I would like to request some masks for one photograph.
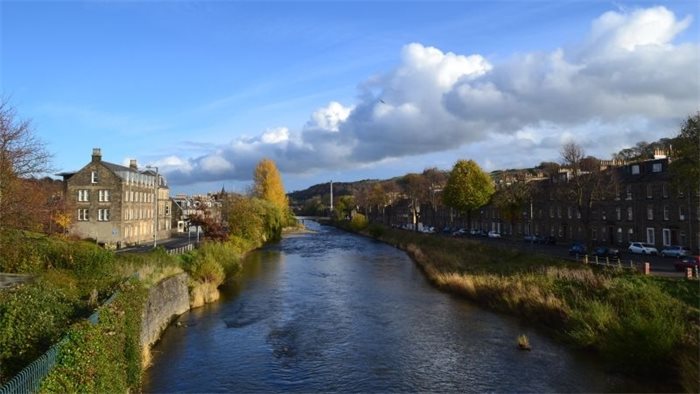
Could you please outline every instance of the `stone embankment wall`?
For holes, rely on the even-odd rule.
[[[143,314],[141,332],[141,344],[143,351],[143,364],[145,368],[150,362],[150,346],[159,340],[161,334],[174,318],[189,310],[190,306],[190,302],[188,288],[188,276],[185,272],[167,278],[150,288],[147,302],[144,307]]]

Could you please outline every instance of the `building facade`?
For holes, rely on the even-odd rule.
[[[527,235],[550,236],[560,243],[586,240],[587,230],[593,244],[625,247],[631,242],[645,242],[656,246],[659,250],[665,246],[680,245],[689,248],[695,253],[700,253],[700,190],[690,190],[680,182],[675,182],[668,170],[672,159],[659,152],[653,159],[631,163],[602,162],[605,171],[615,172],[615,181],[609,197],[595,202],[591,209],[588,224],[584,223],[574,201],[566,201],[555,189],[571,177],[564,169],[557,176],[545,177],[538,175],[522,181],[530,182],[534,191],[529,201],[521,207],[521,215],[513,220],[505,220],[502,214],[492,203],[472,212],[469,216],[457,214],[448,207],[441,206],[433,208],[430,204],[423,204],[420,209],[420,223],[440,229],[445,226],[496,232],[515,238]],[[398,202],[384,209],[391,214],[372,219],[399,225],[410,222],[409,205]]]
[[[102,161],[101,149],[93,149],[91,161],[79,171],[72,173],[62,173],[66,198],[73,208],[75,216],[69,233],[79,237],[94,239],[97,243],[118,247],[147,243],[168,238],[171,232],[171,215],[172,209],[167,183],[163,176],[150,169],[143,171],[138,169],[137,162],[133,159],[128,167]]]

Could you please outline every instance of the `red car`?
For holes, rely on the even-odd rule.
[[[687,256],[683,258],[678,262],[674,264],[676,271],[684,271],[688,268],[696,269],[696,268],[700,267],[700,256]]]

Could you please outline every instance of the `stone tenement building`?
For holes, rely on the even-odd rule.
[[[63,176],[66,201],[72,206],[75,216],[70,230],[71,234],[84,238],[92,238],[101,244],[119,247],[130,245],[147,243],[170,237],[171,221],[171,203],[169,197],[169,189],[163,176],[152,170],[142,171],[138,169],[136,161],[132,159],[129,167],[102,161],[101,150],[96,148],[92,150],[92,161],[77,172],[58,174]]]
[[[653,159],[631,163],[615,163],[603,162],[606,171],[616,171],[617,187],[610,197],[594,204],[590,221],[590,237],[595,244],[625,247],[632,241],[648,242],[660,249],[669,245],[680,245],[688,247],[696,253],[700,250],[700,192],[686,190],[681,182],[681,188],[675,185],[668,171],[671,158],[658,152]],[[563,200],[553,191],[561,180],[538,177],[527,180],[534,185],[535,192],[529,203],[521,207],[521,215],[512,223],[504,219],[498,209],[491,203],[471,213],[471,222],[467,223],[466,215],[459,215],[444,206],[434,209],[427,203],[420,207],[420,221],[427,226],[433,226],[438,230],[446,226],[497,232],[505,236],[520,237],[529,234],[554,237],[559,243],[585,240],[585,228],[573,202]],[[373,219],[400,225],[410,222],[411,217],[408,206],[399,202],[387,208],[383,218],[377,217]],[[565,180],[567,174],[563,171],[560,175]]]

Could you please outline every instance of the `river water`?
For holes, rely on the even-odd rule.
[[[455,392],[598,392],[645,391],[645,386],[606,372],[595,360],[570,350],[516,319],[484,310],[466,301],[436,290],[403,252],[381,243],[316,225],[317,233],[290,236],[248,256],[242,273],[225,288],[220,301],[186,313],[178,319],[182,327],[171,326],[153,350],[153,366],[146,372],[143,388],[145,392]],[[527,334],[534,349],[527,353],[516,348],[516,340],[519,334]]]

